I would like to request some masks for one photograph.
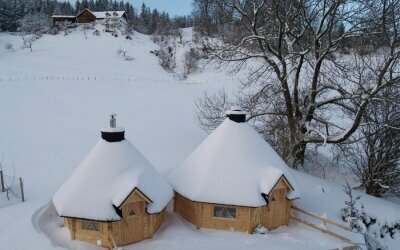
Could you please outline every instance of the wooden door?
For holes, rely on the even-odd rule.
[[[123,237],[123,243],[126,244],[134,242],[143,239],[143,233],[144,227],[143,223],[144,203],[142,202],[132,202],[134,203],[129,203],[124,206],[123,213],[122,231]]]
[[[269,229],[273,229],[280,226],[288,224],[288,201],[286,197],[287,195],[287,188],[279,188],[281,189],[276,189],[271,193],[268,206],[264,208],[262,221],[265,226]]]

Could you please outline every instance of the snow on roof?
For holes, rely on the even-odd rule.
[[[268,195],[283,175],[294,189],[289,192],[287,198],[292,199],[299,198],[300,193],[296,183],[290,174],[290,169],[275,151],[258,133],[249,123],[237,123],[226,118],[195,150],[187,159],[167,177],[176,192],[194,201],[255,207],[263,206],[267,203],[262,196],[262,192]]]
[[[164,208],[173,197],[173,191],[171,187],[159,174],[153,167],[149,161],[138,151],[134,145],[127,140],[109,143],[101,138],[89,154],[68,179],[59,189],[55,194],[53,198],[53,202],[60,216],[81,218],[104,221],[114,221],[122,219],[116,212],[114,206],[119,207],[131,193],[136,188],[152,201],[147,206],[147,213],[159,213]]]
[[[121,127],[117,127],[113,128],[109,127],[110,128],[104,128],[100,130],[103,132],[107,132],[111,133],[120,132],[125,132],[125,129]]]
[[[53,15],[52,18],[76,18],[76,16],[68,15]]]
[[[120,17],[126,12],[124,11],[103,11],[101,12],[92,12],[96,17],[98,19],[109,17],[107,15],[108,12],[109,16]]]

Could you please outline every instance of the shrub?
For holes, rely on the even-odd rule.
[[[170,72],[172,72],[176,65],[174,58],[174,55],[171,47],[168,47],[168,50],[164,49],[166,48],[161,48],[159,52],[160,65],[166,70]]]
[[[198,64],[200,57],[198,52],[195,48],[191,48],[190,50],[185,53],[184,58],[184,77],[186,77],[191,73],[192,73],[198,69]]]
[[[14,51],[14,48],[12,44],[10,43],[8,43],[5,45],[5,49],[9,51]]]

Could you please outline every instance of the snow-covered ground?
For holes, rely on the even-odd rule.
[[[241,76],[231,76],[213,69],[212,65],[208,65],[202,70],[183,81],[178,77],[166,72],[159,66],[157,58],[150,51],[158,48],[147,35],[135,34],[133,40],[126,40],[122,36],[115,38],[106,32],[94,37],[90,31],[86,39],[82,31],[75,31],[67,36],[60,34],[56,36],[45,35],[33,44],[33,52],[21,48],[22,38],[0,32],[0,152],[4,152],[3,169],[8,174],[13,173],[24,178],[26,202],[8,202],[0,198],[0,246],[6,246],[10,249],[52,249],[61,244],[58,239],[66,236],[65,228],[60,228],[56,217],[50,217],[51,211],[41,217],[38,211],[50,201],[54,193],[78,165],[100,137],[99,129],[108,125],[107,113],[114,112],[118,114],[117,123],[126,129],[126,135],[164,176],[181,163],[207,135],[195,123],[194,100],[207,91],[212,93],[224,88],[229,91],[237,86]],[[263,249],[268,246],[272,249],[332,249],[343,245],[337,240],[298,223],[271,232],[264,236],[206,230],[197,231],[189,224],[170,212],[167,221],[153,238],[128,247],[134,249],[242,249],[246,248]],[[298,206],[335,221],[341,222],[340,211],[346,198],[341,186],[298,172],[292,172],[301,188],[301,198],[294,203]],[[364,195],[361,200],[369,214],[378,216],[379,221],[392,221],[400,218],[400,206],[390,202]],[[118,49],[127,50],[127,54],[135,59],[128,62],[116,53]],[[87,245],[75,242],[67,247],[86,249]],[[400,242],[400,236],[392,240],[388,244],[394,249]],[[13,43],[14,51],[5,50],[6,43]],[[53,235],[52,240],[47,239],[49,235]]]

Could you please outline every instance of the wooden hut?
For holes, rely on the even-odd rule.
[[[125,245],[152,237],[166,217],[166,206],[172,200],[173,192],[171,187],[158,173],[144,156],[137,150],[135,146],[125,139],[125,129],[116,127],[114,115],[112,115],[111,127],[101,131],[102,137],[80,165],[54,195],[53,203],[59,215],[64,218],[64,224],[70,231],[72,240],[80,240],[106,247],[113,247]]]
[[[174,211],[198,228],[211,228],[216,229],[247,232],[251,233],[259,223],[269,229],[273,229],[283,225],[289,225],[290,212],[293,199],[299,198],[299,191],[287,165],[273,149],[258,133],[253,127],[246,122],[246,113],[237,108],[227,112],[227,117],[194,151],[187,159],[168,176],[169,181],[175,190]]]

